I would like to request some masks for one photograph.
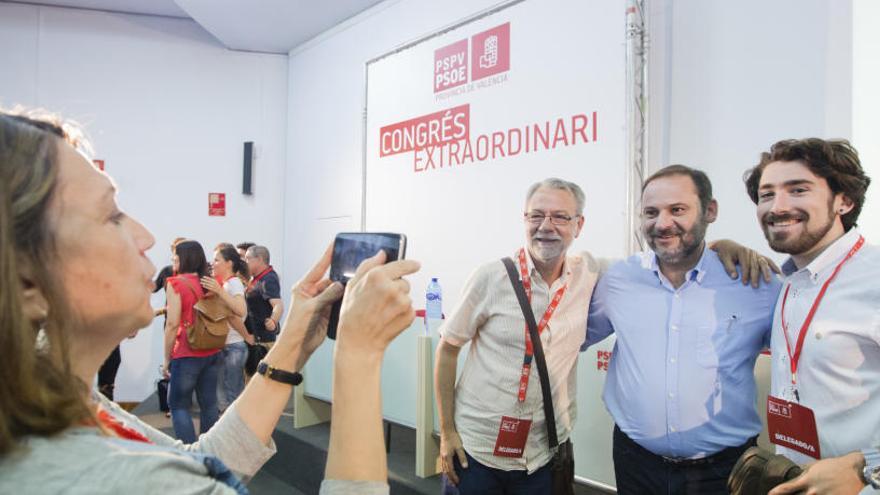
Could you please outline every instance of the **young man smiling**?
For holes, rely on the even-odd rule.
[[[746,184],[749,196],[757,204],[757,217],[772,250],[792,255],[782,267],[787,279],[776,306],[772,335],[771,396],[768,400],[768,426],[771,441],[777,444],[777,452],[801,464],[832,457],[809,466],[803,476],[776,488],[772,493],[857,493],[866,484],[880,488],[880,384],[880,249],[866,243],[856,226],[870,181],[863,171],[856,151],[847,141],[812,139],[779,141],[761,156],[760,163],[747,173]]]

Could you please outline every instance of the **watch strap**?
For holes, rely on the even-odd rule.
[[[880,449],[876,448],[867,448],[861,450],[865,461],[865,466],[862,472],[863,481],[868,485],[875,489],[880,489]]]
[[[303,378],[302,374],[298,372],[292,372],[273,367],[265,361],[260,361],[257,367],[257,372],[269,379],[294,386],[298,385],[302,382]]]

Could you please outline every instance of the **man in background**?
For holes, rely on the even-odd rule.
[[[240,243],[235,246],[239,253],[242,259],[245,259],[246,255],[248,249],[256,244],[252,242],[244,242]]]
[[[252,277],[246,288],[245,297],[248,310],[246,321],[246,328],[255,338],[257,342],[267,347],[271,347],[277,336],[284,307],[280,292],[280,281],[279,277],[270,264],[270,252],[265,246],[254,245],[247,249],[245,259]]]

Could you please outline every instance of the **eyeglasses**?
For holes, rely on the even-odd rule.
[[[559,213],[547,214],[546,213],[535,211],[524,213],[524,217],[531,225],[541,225],[548,216],[553,225],[562,226],[567,225],[574,219],[581,215],[577,215],[573,217],[568,215]]]

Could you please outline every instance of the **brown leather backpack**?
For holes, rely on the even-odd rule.
[[[185,325],[185,329],[188,343],[193,350],[212,350],[224,348],[229,330],[227,319],[231,314],[230,308],[218,297],[200,298],[193,307],[193,321]],[[187,278],[183,278],[189,286],[195,296],[198,297],[196,290]]]

